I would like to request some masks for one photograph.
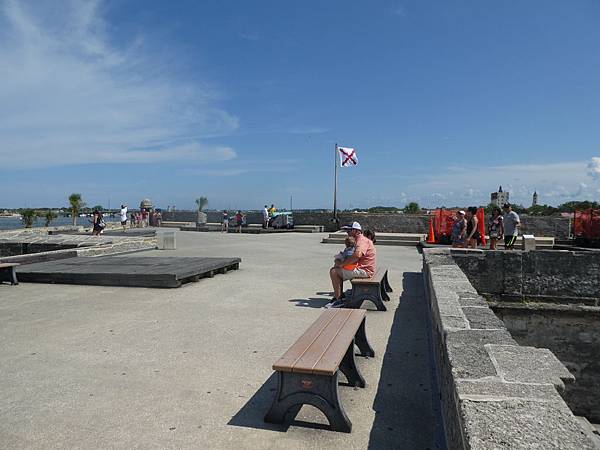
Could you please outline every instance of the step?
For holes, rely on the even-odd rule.
[[[415,245],[422,240],[426,240],[427,236],[426,234],[412,233],[376,233],[376,239],[377,243],[381,242],[390,241],[397,241],[399,240],[413,242]],[[347,235],[345,232],[338,232],[334,233],[330,233],[327,238],[336,239],[340,239],[343,241]]]
[[[380,241],[377,236],[376,242],[376,246],[417,246],[419,243],[419,241],[398,239],[394,240],[386,240]],[[344,239],[335,238],[331,238],[327,237],[322,239],[322,243],[331,244],[337,244],[343,246],[344,244]]]

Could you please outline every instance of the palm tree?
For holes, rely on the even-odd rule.
[[[80,193],[74,193],[69,196],[69,201],[70,205],[73,224],[75,227],[76,223],[77,217],[81,208],[83,208],[85,204]]]
[[[45,227],[49,227],[51,222],[58,217],[56,213],[55,213],[51,210],[47,210],[44,216],[46,222],[45,223]]]
[[[195,201],[198,206],[198,211],[202,211],[204,207],[208,205],[208,201],[207,197],[201,197],[195,200]]]
[[[26,229],[27,228],[32,228],[33,225],[37,219],[37,212],[34,210],[29,208],[21,211],[22,222]]]

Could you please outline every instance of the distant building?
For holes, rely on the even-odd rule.
[[[533,196],[532,203],[532,207],[534,207],[538,205],[538,195],[536,191],[534,191]]]
[[[495,192],[491,193],[491,203],[492,203],[501,208],[504,204],[509,202],[509,192],[507,191],[503,191],[501,186],[500,186],[497,192]]]

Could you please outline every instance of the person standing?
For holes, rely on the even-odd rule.
[[[222,217],[222,226],[221,230],[223,233],[227,233],[229,228],[229,216],[227,211],[225,210],[223,210]]]
[[[503,220],[504,224],[504,238],[505,250],[513,250],[516,240],[518,236],[520,225],[521,227],[520,219],[517,213],[512,210],[512,207],[509,203],[503,204],[504,214]]]
[[[457,213],[456,221],[453,223],[452,234],[452,248],[461,248],[465,246],[466,239],[466,230],[467,224],[465,218],[465,211],[461,210]]]
[[[126,232],[127,228],[127,217],[128,210],[127,205],[122,204],[121,206],[120,213],[120,218],[121,224],[123,228],[123,231]]]
[[[269,219],[268,223],[269,227],[271,225],[274,218],[275,217],[276,209],[273,203],[269,209],[268,208],[268,213]]]
[[[241,233],[242,226],[243,222],[243,215],[240,209],[237,213],[235,216],[235,221],[238,232],[239,233]]]
[[[264,229],[268,228],[269,222],[269,211],[267,205],[264,205],[264,208],[262,212],[263,220],[263,229]]]
[[[478,228],[478,218],[476,217],[477,211],[477,207],[469,207],[466,214],[467,223],[466,240],[466,247],[471,248],[477,248],[479,242],[481,238]]]
[[[98,236],[103,230],[105,226],[102,213],[98,210],[94,210],[93,213],[92,219],[93,227],[92,235]]]
[[[492,215],[488,224],[488,234],[490,238],[490,250],[496,250],[498,240],[502,239],[504,234],[504,230],[502,212],[499,207],[493,207]]]

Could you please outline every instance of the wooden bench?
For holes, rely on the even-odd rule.
[[[340,371],[344,374],[349,384],[353,386],[365,387],[366,384],[355,363],[354,345],[356,344],[363,356],[374,357],[374,352],[367,340],[365,329],[366,310],[348,309],[330,309],[325,311],[272,367],[278,374],[278,386],[276,396],[272,405],[265,417],[265,422],[276,423],[283,423],[286,413],[294,407],[293,418],[297,414],[303,404],[313,405],[325,414],[333,431],[351,432],[352,425],[340,402],[338,392],[338,375]]]
[[[0,263],[0,282],[2,282],[4,278],[5,277],[1,274],[4,272],[8,272],[10,273],[9,278],[9,282],[10,281],[12,285],[18,285],[18,282],[16,272],[16,267],[20,265],[19,263]]]
[[[351,296],[346,307],[351,308],[361,308],[362,304],[365,300],[369,300],[373,302],[379,311],[386,311],[387,309],[383,302],[391,300],[387,292],[393,292],[388,280],[388,271],[384,268],[379,268],[371,278],[355,278],[351,280],[352,288]]]

